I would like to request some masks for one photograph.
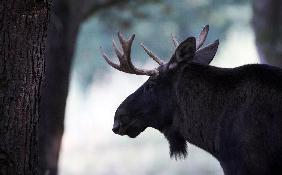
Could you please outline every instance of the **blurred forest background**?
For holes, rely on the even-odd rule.
[[[192,35],[197,36],[204,25],[210,24],[210,30],[207,41],[211,42],[219,37],[220,42],[219,51],[211,65],[223,67],[233,67],[249,63],[259,63],[260,61],[282,67],[282,29],[281,25],[282,13],[282,2],[275,0],[182,0],[177,1],[161,0],[62,0],[54,0],[48,36],[46,60],[46,75],[42,90],[42,95],[40,113],[40,161],[41,171],[46,174],[53,175],[57,174],[64,175],[133,175],[160,175],[182,174],[205,175],[223,175],[221,167],[215,159],[205,152],[189,144],[189,154],[186,160],[175,161],[169,158],[168,144],[161,134],[152,129],[148,129],[136,139],[114,135],[111,130],[115,110],[125,97],[136,90],[148,77],[129,75],[117,71],[108,66],[101,56],[99,50],[99,46],[103,46],[106,51],[113,54],[111,47],[111,40],[116,37],[117,30],[128,36],[135,33],[136,37],[132,53],[133,61],[137,66],[150,67],[156,66],[146,55],[138,44],[142,42],[161,57],[168,60],[172,54],[174,48],[170,38],[171,32],[181,41]]]

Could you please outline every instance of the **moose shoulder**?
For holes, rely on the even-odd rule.
[[[110,61],[107,55],[103,52],[103,56],[112,67],[127,73],[150,76],[148,80],[138,89],[124,100],[115,113],[113,132],[120,135],[127,135],[133,138],[137,136],[148,127],[153,127],[164,134],[170,144],[170,156],[185,158],[187,153],[187,141],[207,151],[218,159],[226,175],[259,175],[282,174],[282,70],[273,66],[255,64],[243,66],[231,69],[214,67],[209,65],[216,53],[218,45],[218,40],[206,47],[202,47],[208,32],[208,25],[201,32],[198,41],[193,37],[188,38],[180,44],[173,38],[176,49],[169,62],[165,63],[143,45],[144,50],[161,66],[152,70],[137,69],[131,62],[130,53],[134,35],[129,40],[125,40],[122,35],[118,34],[121,45],[122,51],[113,43],[114,49],[120,61],[119,65]]]

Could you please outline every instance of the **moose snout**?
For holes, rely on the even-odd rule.
[[[114,124],[112,130],[115,134],[118,134],[120,127],[120,123],[118,122],[114,122]]]
[[[122,108],[118,108],[116,112],[115,113],[115,117],[113,126],[112,131],[116,134],[120,134],[122,126],[122,122],[121,124],[120,119],[121,118],[125,116],[127,116],[127,111]]]

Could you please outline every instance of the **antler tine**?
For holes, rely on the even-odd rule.
[[[140,43],[140,45],[149,56],[150,57],[160,65],[163,65],[164,63],[164,61],[162,60],[157,56],[150,50],[142,43]]]
[[[199,37],[196,43],[196,50],[198,50],[204,43],[207,37],[207,36],[209,29],[209,25],[206,25],[202,30],[199,35]]]
[[[104,52],[103,51],[102,47],[100,45],[100,50],[103,57],[109,65],[110,65],[114,68],[120,70],[120,66],[117,64],[111,61],[110,60],[109,56]]]
[[[122,53],[119,48],[118,48],[114,39],[113,38],[112,43],[113,47],[116,54],[118,58],[121,58],[122,57]]]
[[[129,40],[126,40],[123,35],[119,32],[118,33],[118,37],[122,47],[124,51],[125,52],[130,54],[131,50],[131,48],[133,41],[135,37],[135,34],[132,35]]]
[[[131,52],[131,48],[133,41],[135,37],[134,33],[130,38],[129,40],[126,40],[120,32],[118,32],[118,37],[123,50],[123,53],[119,52],[117,55],[119,60],[122,66],[123,65],[128,64],[126,65],[131,66],[133,66],[131,62],[130,56]],[[113,42],[113,46],[115,51],[119,51],[116,46],[115,42]]]
[[[113,48],[119,60],[120,64],[113,63],[107,55],[107,54],[102,51],[102,47],[101,49],[102,55],[103,57],[109,65],[118,70],[124,72],[132,74],[141,75],[146,75],[150,76],[159,74],[158,70],[155,69],[151,70],[139,69],[134,66],[131,61],[131,55],[130,57],[131,52],[131,48],[135,35],[133,35],[129,38],[131,39],[126,40],[120,32],[118,32],[118,37],[122,48],[122,52],[117,45],[113,39]]]
[[[171,37],[174,45],[176,47],[178,47],[179,43],[174,35],[171,33]]]
[[[118,34],[118,37],[121,44],[125,43],[126,41],[122,34],[120,32],[116,33]]]

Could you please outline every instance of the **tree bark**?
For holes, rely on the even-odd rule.
[[[261,62],[277,66],[282,67],[282,10],[282,0],[253,0],[253,26],[255,33],[256,40],[256,44],[260,59]]]
[[[40,1],[28,0],[2,0],[0,3],[0,117],[0,175],[38,175],[38,110],[40,95],[40,87],[44,69],[44,63],[45,41],[47,30],[49,6],[49,2],[45,0]]]

